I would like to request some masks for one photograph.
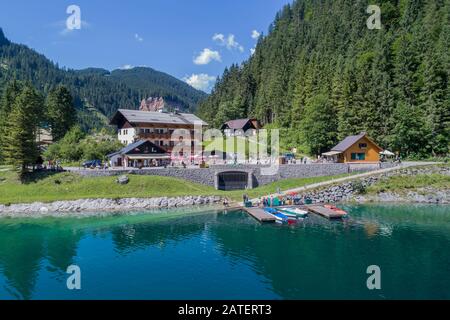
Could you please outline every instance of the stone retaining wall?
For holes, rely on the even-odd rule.
[[[404,176],[427,175],[435,174],[450,175],[450,167],[428,167],[424,168],[407,168],[397,171],[389,172],[364,178],[346,182],[319,189],[301,193],[300,196],[311,199],[312,203],[333,203],[353,201],[360,202],[410,202],[423,203],[446,204],[450,203],[450,188],[440,190],[436,190],[430,187],[424,188],[420,190],[411,190],[406,194],[403,195],[392,192],[386,191],[373,196],[370,195],[360,194],[361,189],[363,190],[375,184],[379,181],[394,176]]]
[[[264,175],[260,166],[254,165],[241,165],[213,166],[204,169],[196,168],[180,168],[176,167],[145,169],[140,170],[132,168],[121,170],[80,170],[72,171],[83,176],[113,176],[126,174],[149,175],[172,177],[184,179],[193,182],[218,188],[218,180],[217,176],[222,172],[231,171],[245,172],[249,174],[249,188],[253,188],[271,183],[277,181],[290,178],[302,178],[338,175],[353,172],[365,172],[377,170],[381,168],[387,168],[394,165],[389,163],[383,164],[340,164],[331,163],[327,164],[309,164],[287,165],[280,165],[275,175]]]

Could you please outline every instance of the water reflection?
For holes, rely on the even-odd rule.
[[[80,259],[88,260],[95,252],[81,251],[80,243],[90,246],[101,241],[111,248],[115,255],[105,254],[104,266],[119,270],[131,270],[147,266],[171,268],[159,279],[142,279],[144,283],[168,285],[166,298],[170,298],[171,286],[198,286],[197,291],[205,290],[214,281],[223,291],[212,291],[216,298],[243,297],[249,299],[253,297],[279,297],[288,299],[379,298],[449,298],[450,278],[447,273],[450,262],[450,224],[448,207],[414,206],[348,206],[352,218],[342,222],[332,222],[314,216],[294,227],[259,224],[241,212],[197,212],[187,215],[182,210],[159,214],[80,219],[0,220],[0,285],[8,298],[19,299],[39,298],[42,294],[36,290],[38,281],[55,281],[65,283],[67,267]],[[367,265],[378,264],[383,272],[383,292],[369,292],[365,286]],[[248,292],[235,293],[242,279],[249,281]],[[138,285],[121,297],[134,297],[142,293]],[[204,279],[188,279],[191,268],[204,275]],[[186,270],[185,278],[172,279],[175,269],[180,273]],[[127,265],[130,256],[143,265]],[[96,298],[109,298],[100,291],[92,294]],[[188,287],[183,296],[178,298],[191,298]],[[147,251],[155,247],[159,251]],[[156,291],[152,297],[159,297]]]
[[[197,235],[201,234],[205,227],[206,222],[214,219],[214,214],[210,215],[206,215],[186,217],[181,217],[174,221],[172,220],[149,224],[127,224],[112,228],[111,232],[115,250],[120,254],[127,254],[133,251],[143,249],[150,246],[155,246],[162,248],[169,242],[179,242]]]

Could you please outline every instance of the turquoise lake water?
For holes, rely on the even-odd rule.
[[[42,219],[0,219],[0,299],[450,299],[450,206],[400,205],[343,206],[350,214],[350,218],[342,222],[332,222],[314,215],[296,226],[262,225],[240,211],[214,211],[202,212],[192,209],[98,218]],[[65,282],[69,276],[66,272],[68,265],[78,265],[81,269],[81,291],[69,291]],[[366,272],[369,265],[378,265],[381,270],[381,290],[368,291],[366,281],[369,276]]]

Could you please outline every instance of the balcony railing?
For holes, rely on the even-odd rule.
[[[168,133],[158,134],[160,133],[143,133],[139,132],[137,135],[141,138],[146,139],[155,139],[159,140],[164,139],[168,140],[171,139],[171,135]]]

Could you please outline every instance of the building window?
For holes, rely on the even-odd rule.
[[[150,133],[150,129],[145,129],[145,133],[148,134]]]
[[[351,160],[364,161],[366,157],[365,153],[352,153],[351,156]]]
[[[359,146],[360,149],[367,149],[367,143],[360,143]]]

